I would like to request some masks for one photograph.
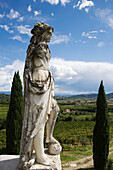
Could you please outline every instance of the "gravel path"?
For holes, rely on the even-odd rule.
[[[69,162],[70,163],[64,164],[62,165],[62,169],[65,170],[77,170],[81,168],[86,168],[92,166],[93,166],[93,155],[89,156],[88,156],[78,160]],[[110,151],[109,154],[112,154],[113,152],[113,151]],[[113,150],[113,147],[111,147],[110,150]],[[78,163],[78,167],[77,165]]]

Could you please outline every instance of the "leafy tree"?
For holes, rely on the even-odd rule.
[[[102,80],[99,89],[97,100],[97,107],[96,120],[96,124],[94,128],[93,137],[93,154],[94,166],[96,169],[97,170],[105,170],[106,165],[109,152],[109,123],[107,110],[107,106],[106,97],[103,84],[103,82]]]
[[[22,86],[21,79],[20,81],[19,70],[17,73],[15,72],[13,79],[11,91],[10,101],[9,110],[7,115],[6,126],[6,149],[8,154],[18,154],[20,149],[20,140],[21,136],[22,120],[23,104]]]

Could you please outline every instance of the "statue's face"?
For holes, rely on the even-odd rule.
[[[50,42],[52,35],[53,31],[54,30],[50,29],[49,30],[43,33],[43,36],[46,42]]]

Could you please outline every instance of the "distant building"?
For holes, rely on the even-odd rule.
[[[65,109],[65,112],[69,113],[70,111],[70,109]]]
[[[74,113],[77,111],[73,110],[71,111]]]

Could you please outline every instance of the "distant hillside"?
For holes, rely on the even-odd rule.
[[[54,97],[58,100],[73,99],[93,99],[97,98],[97,94],[81,94],[79,95],[73,95],[68,97],[64,96],[56,96]],[[113,98],[113,93],[110,93],[106,95],[107,99],[109,99]]]
[[[55,99],[59,100],[74,99],[91,99],[95,98],[93,99],[97,98],[97,94],[82,94],[78,95],[74,95],[70,96],[72,95],[68,96],[55,96]],[[5,101],[9,101],[10,99],[10,94],[9,96],[10,92],[8,92],[4,93],[6,92],[2,93],[0,91],[0,101],[4,100]],[[110,93],[106,95],[107,99],[109,99],[113,98],[113,93]]]
[[[73,99],[71,98],[76,99],[84,99],[87,98],[85,99],[90,98],[92,99],[93,98],[97,98],[97,94],[86,94],[88,95],[84,94],[79,94],[81,95],[73,95],[67,98],[70,98]]]
[[[107,99],[109,99],[113,98],[113,93],[109,93],[108,95],[107,93]]]
[[[82,94],[80,95],[74,95],[69,97],[69,98],[78,99],[78,98],[80,99],[84,99],[87,98],[85,99],[91,98],[89,99],[96,98],[97,98],[97,94],[88,94],[86,95]],[[113,93],[108,93],[110,94],[106,94],[107,99],[113,98]]]
[[[0,94],[5,94],[10,95],[11,92],[9,91],[0,91]]]
[[[9,102],[10,98],[10,95],[8,94],[0,93],[0,103],[5,102]]]

